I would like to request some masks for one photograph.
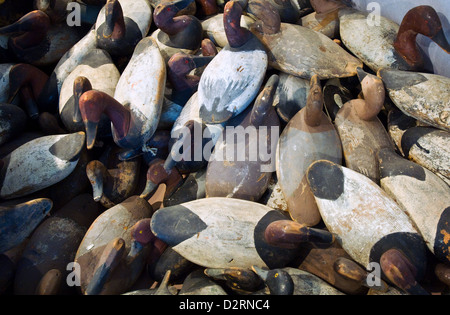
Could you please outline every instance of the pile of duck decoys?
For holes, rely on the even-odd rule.
[[[365,295],[448,294],[450,290],[450,97],[449,58],[440,63],[417,42],[419,37],[450,58],[448,23],[438,6],[411,4],[398,22],[358,9],[352,1],[328,0],[5,0],[0,3],[0,293],[7,295],[106,295]]]

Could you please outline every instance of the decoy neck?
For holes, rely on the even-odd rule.
[[[82,95],[86,92],[92,90],[92,87],[90,81],[86,77],[80,76],[76,78],[75,77],[73,88],[74,107],[73,110],[73,121],[74,123],[78,123],[82,121],[81,113],[79,107],[79,100]]]
[[[251,29],[263,34],[271,35],[276,34],[280,32],[281,22],[281,18],[279,13],[276,9],[270,2],[263,0],[254,0],[249,3],[247,10],[248,12],[256,21],[252,24]]]
[[[357,114],[361,119],[368,121],[374,119],[378,115],[384,104],[385,100],[385,90],[383,82],[380,78],[376,76],[363,71],[361,68],[357,68],[358,77],[361,83],[361,87],[364,97],[364,101],[360,100],[357,100],[354,107]]]
[[[201,43],[201,47],[202,55],[205,56],[216,56],[218,53],[217,47],[214,44],[209,38],[204,38]]]
[[[250,124],[256,127],[258,127],[263,124],[263,122],[273,105],[274,96],[278,86],[279,80],[279,75],[272,75],[267,82],[263,89],[258,96],[253,107],[252,111],[250,115]]]
[[[169,35],[175,35],[179,33],[186,28],[189,21],[188,20],[194,17],[185,15],[180,16],[176,16],[178,12],[187,7],[193,0],[179,0],[174,2],[164,3],[160,3],[155,9],[153,14],[153,18],[155,25],[165,33]]]
[[[294,281],[287,271],[281,269],[265,270],[256,266],[252,266],[252,270],[265,282],[269,290],[272,295],[293,295],[295,287]]]
[[[90,150],[94,145],[98,126],[102,113],[105,113],[110,119],[119,140],[124,138],[127,134],[131,123],[131,111],[109,95],[103,92],[95,90],[91,90],[84,93],[79,100],[79,107],[86,131],[87,147]]]
[[[324,100],[322,88],[318,75],[313,75],[310,81],[310,89],[308,94],[306,107],[305,110],[305,121],[308,126],[315,127],[319,126],[321,123],[323,115],[323,108]]]
[[[151,220],[151,218],[144,218],[146,219],[142,219],[135,223],[131,229],[131,234],[133,238],[134,239],[138,242],[144,246],[148,244],[153,243],[156,239],[156,237],[151,230],[150,224]]]
[[[103,196],[104,190],[104,185],[108,183],[112,183],[113,179],[111,175],[105,165],[101,162],[97,160],[93,160],[88,163],[86,167],[86,174],[92,186],[93,193],[93,197],[94,201],[99,202]]]
[[[407,63],[414,67],[420,68],[423,67],[423,58],[416,43],[417,34],[421,34],[428,37],[432,40],[448,53],[450,53],[450,45],[445,36],[442,27],[441,21],[437,13],[432,6],[422,5],[414,8],[407,12],[402,21],[396,39],[394,43],[394,47],[397,51]]]
[[[48,31],[50,27],[51,23],[50,19],[47,14],[39,10],[34,11],[30,12],[25,15],[13,24],[0,28],[0,34],[5,35],[17,33],[24,33],[19,35],[14,35],[10,38],[10,42],[13,47],[19,50],[23,50],[39,45],[46,37]]]
[[[228,2],[227,2],[224,8],[223,20],[224,28],[229,45],[233,48],[238,48],[245,44],[251,37],[251,32],[245,28],[241,27],[240,22],[242,14],[243,9],[237,1],[233,0]]]
[[[200,77],[195,75],[188,75],[192,70],[206,65],[213,59],[213,56],[195,56],[186,54],[182,52],[178,52],[173,55],[169,60],[167,64],[168,68],[168,77],[174,89],[180,91],[191,89],[195,89],[198,85]]]
[[[152,161],[148,169],[146,177],[146,185],[143,191],[140,196],[142,198],[146,198],[157,189],[160,184],[164,183],[166,186],[165,198],[169,197],[182,183],[182,177],[177,168],[175,167],[176,163],[171,157],[170,153],[165,161],[161,159],[156,159]]]
[[[125,19],[124,21],[123,11],[121,6],[118,0],[108,0],[105,6],[105,27],[103,31],[103,38],[110,38],[114,40],[117,40],[125,37],[126,32]]]

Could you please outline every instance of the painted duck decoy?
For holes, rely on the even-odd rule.
[[[207,276],[212,278],[219,283],[228,288],[234,293],[239,294],[244,294],[246,295],[263,289],[264,284],[262,280],[252,269],[248,268],[243,268],[233,267],[231,268],[207,268],[203,271]]]
[[[252,33],[258,37],[264,45],[268,55],[268,61],[270,66],[276,69],[302,78],[309,79],[316,73],[320,79],[327,79],[337,77],[348,77],[356,75],[356,67],[362,67],[362,62],[350,54],[328,37],[320,33],[299,25],[281,22],[278,12],[268,3],[261,0],[252,0],[249,4],[249,10],[258,19],[251,27]]]
[[[0,146],[22,133],[25,128],[27,120],[27,116],[25,112],[19,107],[15,105],[4,103],[0,103]]]
[[[255,101],[252,110],[248,111],[232,120],[241,120],[236,127],[231,129],[227,128],[223,131],[222,136],[216,144],[208,163],[206,177],[206,197],[225,197],[243,199],[253,201],[258,201],[267,189],[270,180],[275,169],[275,156],[280,124],[278,116],[272,104],[279,79],[278,75],[272,75],[267,82]],[[244,137],[238,131],[246,130]],[[235,134],[238,134],[238,141],[235,141]],[[229,154],[230,150],[234,153]]]
[[[385,102],[385,92],[383,82],[376,76],[366,73],[362,69],[358,69],[358,77],[360,81],[364,99],[355,99],[345,103],[335,116],[335,125],[341,140],[346,166],[351,169],[359,172],[372,179],[375,183],[379,184],[379,173],[378,162],[376,156],[376,150],[383,148],[389,148],[395,151],[395,147],[384,126],[377,116]]]
[[[115,89],[120,78],[120,74],[109,54],[105,51],[100,49],[93,49],[81,60],[79,64],[67,77],[62,84],[59,96],[59,114],[64,125],[70,132],[84,131],[84,126],[79,108],[79,99],[83,93],[89,90],[95,90],[104,92],[112,97],[114,96]],[[105,134],[110,136],[111,132],[110,124],[111,122],[107,116],[103,114],[99,127],[99,135]]]
[[[242,14],[242,9],[238,2],[234,1],[229,1],[225,6],[224,17],[223,21],[229,44],[220,51],[208,65],[201,76],[198,88],[198,99],[200,111],[200,117],[204,123],[222,123],[239,114],[244,111],[257,95],[264,78],[268,66],[267,59],[267,55],[261,42],[248,30],[240,26],[239,22]]]
[[[147,36],[152,22],[152,8],[148,0],[125,1],[115,0],[108,0],[106,4],[99,13],[95,24],[96,42],[97,47],[106,50],[113,56],[127,56],[132,55],[136,46],[141,40]]]
[[[405,131],[401,140],[401,145],[405,158],[406,158],[430,170],[441,178],[450,186],[450,162],[448,158],[449,154],[450,133],[446,131],[441,130],[431,127],[412,127]]]
[[[2,237],[0,243],[0,253],[3,253],[21,244],[46,217],[49,213],[53,206],[53,204],[51,200],[47,198],[40,198],[12,205],[2,205],[0,209]]]
[[[391,20],[379,15],[376,25],[367,22],[371,19],[367,14],[351,8],[341,9],[339,13],[340,25],[340,33],[343,44],[369,67],[376,72],[382,68],[389,68],[408,71],[419,71],[423,70],[424,64],[422,53],[416,43],[416,38],[419,33],[430,38],[441,47],[448,52],[450,52],[450,45],[445,38],[439,16],[431,6],[422,5],[414,8],[407,12],[402,21],[400,26]]]
[[[405,114],[427,124],[443,130],[450,131],[450,92],[449,88],[450,82],[450,78],[438,75],[425,73],[421,73],[391,69],[380,69],[377,74],[383,81],[390,98],[397,107]]]
[[[0,35],[10,35],[8,43],[8,48],[17,60],[21,62],[38,66],[48,66],[56,64],[65,52],[77,42],[80,38],[78,32],[64,23],[52,24],[48,15],[41,11],[37,10],[28,13],[13,24],[0,28]]]
[[[4,199],[10,199],[25,196],[50,186],[59,182],[68,176],[73,171],[77,164],[80,157],[80,153],[84,145],[85,137],[84,132],[70,134],[47,136],[35,139],[21,146],[2,159],[3,167],[0,173],[0,177],[2,184],[0,191],[0,197]]]
[[[148,252],[148,247],[135,240],[130,231],[134,224],[142,219],[151,217],[153,210],[148,202],[137,196],[132,196],[123,202],[107,210],[98,216],[88,229],[81,242],[76,253],[75,260],[83,271],[80,276],[81,290],[82,294],[118,294],[125,293],[138,277],[143,270]]]
[[[121,76],[115,90],[114,98],[103,92],[93,90],[85,92],[80,98],[79,105],[83,120],[85,124],[88,150],[94,146],[98,123],[103,112],[111,119],[113,138],[116,144],[126,150],[119,157],[124,160],[140,155],[146,148],[146,143],[154,134],[161,114],[166,76],[166,67],[156,43],[151,37],[146,37],[139,42],[127,66]]]
[[[450,187],[432,172],[425,168],[400,156],[396,153],[388,150],[379,150],[378,155],[380,166],[380,185],[399,205],[415,223],[431,252],[440,260],[447,263],[450,263],[450,248],[447,240],[450,234]],[[424,204],[427,204],[426,210],[422,208]]]
[[[173,206],[182,203],[202,198],[206,198],[206,168],[189,174],[185,179],[182,185],[169,197],[163,201],[163,206],[168,207]]]
[[[18,295],[31,295],[35,293],[41,281],[48,283],[40,286],[50,288],[51,282],[58,279],[58,273],[49,271],[54,270],[59,271],[60,278],[66,279],[67,275],[66,268],[68,264],[74,260],[77,249],[88,228],[94,220],[100,213],[98,206],[92,199],[89,194],[83,194],[76,197],[63,207],[55,211],[53,215],[38,226],[31,236],[18,263],[17,269],[14,282],[14,293]],[[75,294],[74,288],[67,286],[65,281],[62,281],[63,285],[53,294]]]
[[[179,15],[178,13],[192,3],[195,0],[176,0],[178,1],[165,2],[161,2],[155,9],[153,13],[153,20],[158,29],[150,35],[157,41],[163,57],[166,62],[176,53],[181,51],[187,54],[194,54],[200,49],[203,36],[203,32],[202,25],[199,19],[193,15]]]
[[[296,114],[287,124],[280,137],[277,150],[277,177],[284,196],[286,200],[289,212],[293,220],[311,226],[317,225],[321,221],[321,217],[314,199],[314,197],[307,184],[306,175],[306,171],[310,164],[314,161],[322,159],[327,159],[339,164],[342,164],[342,152],[341,143],[337,131],[329,119],[323,111],[323,97],[322,88],[318,76],[314,75],[310,82],[310,89],[308,94],[307,105]]]
[[[323,220],[329,231],[337,236],[337,240],[354,261],[369,269],[371,263],[378,263],[381,268],[381,278],[387,280],[408,293],[415,294],[429,294],[421,286],[419,282],[424,276],[426,265],[426,246],[422,237],[409,217],[380,187],[367,177],[357,172],[329,161],[321,160],[313,163],[309,168],[307,174],[308,181],[317,203]]]
[[[226,291],[217,283],[205,274],[203,268],[197,268],[188,275],[183,282],[183,285],[178,294],[179,295],[227,295]]]

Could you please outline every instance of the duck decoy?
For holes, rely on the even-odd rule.
[[[283,267],[295,258],[298,252],[298,246],[296,249],[273,246],[267,243],[264,235],[267,225],[274,221],[289,219],[282,211],[272,209],[259,203],[240,199],[219,197],[210,197],[196,200],[170,207],[162,208],[155,212],[151,221],[151,229],[155,236],[170,246],[181,255],[195,264],[209,268],[224,268],[233,267],[250,268],[254,265],[272,268]],[[324,235],[325,241],[329,241],[329,235]]]
[[[404,157],[430,170],[441,178],[450,186],[450,166],[448,158],[449,154],[450,132],[445,131],[430,127],[417,126],[419,127],[413,127],[406,130],[401,139],[401,145]]]
[[[338,15],[339,9],[345,7],[345,5],[342,1],[328,0],[312,0],[310,2],[314,12],[310,13],[306,15],[301,18],[301,25],[323,34],[330,38],[335,38],[339,36],[339,19]]]
[[[0,103],[0,123],[1,127],[0,140],[0,146],[12,139],[21,134],[25,128],[27,121],[27,116],[25,112],[19,107],[15,105],[6,103]]]
[[[178,13],[192,3],[195,0],[177,0],[175,1],[163,1],[156,6],[153,13],[153,20],[158,29],[151,34],[158,44],[160,50],[163,57],[166,62],[176,53],[181,51],[187,54],[194,54],[200,49],[203,36],[203,32],[202,25],[199,19],[193,15],[179,15]]]
[[[376,76],[368,73],[358,68],[358,77],[361,83],[361,89],[365,99],[354,99],[344,104],[335,116],[335,126],[338,132],[342,145],[346,167],[359,172],[372,179],[375,183],[379,184],[379,173],[378,162],[376,156],[376,150],[383,148],[389,148],[395,151],[395,147],[384,126],[378,116],[385,102],[385,92],[383,82]]]
[[[294,281],[288,272],[282,269],[265,270],[256,266],[252,266],[252,270],[264,281],[268,288],[271,295],[294,295],[295,285]]]
[[[446,263],[450,263],[450,249],[448,239],[450,235],[450,187],[436,175],[424,167],[421,166],[400,156],[396,153],[389,150],[380,150],[378,153],[380,168],[380,185],[397,203],[414,222],[424,239],[430,251],[440,260]],[[427,204],[426,210],[422,209],[424,204]]]
[[[378,76],[382,79],[391,100],[403,113],[424,123],[443,130],[450,131],[450,92],[449,88],[450,82],[450,78],[434,74],[422,73],[383,68],[378,71]]]
[[[17,135],[16,136],[0,146],[0,159],[2,159],[9,154],[19,147],[28,142],[41,137],[45,136],[42,131],[38,130],[34,130],[30,131],[25,131]]]
[[[323,111],[323,96],[321,84],[318,76],[314,75],[310,81],[310,87],[306,106],[297,113],[289,122],[284,129],[279,140],[277,150],[277,177],[284,196],[287,203],[288,210],[293,220],[311,226],[317,225],[321,221],[321,217],[311,191],[308,187],[305,174],[308,167],[314,161],[322,159],[328,159],[338,164],[342,164],[342,152],[341,143],[337,132],[330,120]]]
[[[226,291],[220,285],[205,274],[203,268],[197,268],[188,275],[183,282],[183,285],[178,294],[179,295],[228,295]]]
[[[323,88],[324,102],[324,108],[330,120],[334,123],[336,115],[341,107],[347,102],[354,98],[351,91],[343,84],[341,79],[338,78],[328,79]]]
[[[97,47],[106,50],[113,56],[127,56],[132,55],[136,46],[141,40],[147,36],[152,22],[152,8],[148,0],[127,1],[113,0],[108,0],[99,13],[95,23],[96,43]]]
[[[200,79],[198,90],[198,99],[200,111],[200,117],[204,123],[222,123],[239,114],[244,111],[257,95],[262,84],[268,66],[267,59],[267,55],[261,42],[248,30],[240,26],[239,22],[242,14],[242,8],[237,1],[229,1],[225,6],[223,21],[227,37],[229,44],[222,49],[213,59],[205,69]]]
[[[308,28],[299,25],[281,22],[278,12],[268,3],[263,0],[253,0],[249,2],[248,11],[254,15],[257,20],[250,28],[253,34],[257,36],[264,45],[268,55],[268,62],[270,66],[280,71],[285,72],[306,79],[310,79],[314,74],[318,75],[320,79],[328,79],[336,77],[340,78],[354,76],[356,73],[356,68],[363,66],[362,62],[346,51],[331,39],[324,35]]]
[[[81,269],[80,282],[80,289],[83,294],[118,294],[125,293],[138,277],[143,270],[147,257],[149,246],[142,244],[134,239],[130,230],[139,220],[151,217],[153,210],[149,203],[138,196],[132,196],[120,204],[108,209],[97,217],[84,236],[78,248],[74,261],[79,264]]]
[[[419,33],[430,38],[446,51],[450,53],[450,45],[445,38],[439,16],[431,6],[423,5],[411,9],[404,17],[400,26],[391,20],[382,16],[377,16],[378,20],[376,27],[367,22],[370,18],[368,14],[351,8],[347,8],[339,10],[340,30],[340,36],[343,43],[349,50],[359,58],[370,68],[375,72],[382,68],[388,68],[409,71],[420,71],[424,69],[424,63],[422,53],[416,43],[416,38]]]
[[[59,182],[68,176],[75,168],[79,160],[81,151],[84,145],[85,136],[84,132],[80,132],[71,134],[47,136],[41,137],[26,143],[18,148],[2,159],[3,165],[0,174],[0,178],[2,185],[0,192],[0,197],[4,199],[10,199],[25,196],[50,186]]]
[[[182,256],[171,248],[172,247],[167,247],[161,254],[156,261],[152,263],[147,265],[148,272],[153,279],[158,282],[162,281],[168,270],[171,274],[171,280],[176,283],[183,279],[198,266]]]
[[[55,211],[53,215],[40,224],[32,234],[24,250],[21,258],[18,263],[14,283],[14,294],[21,295],[30,295],[35,294],[41,282],[42,288],[50,288],[52,281],[57,280],[58,274],[55,270],[59,272],[59,277],[65,279],[67,276],[66,268],[68,264],[74,260],[77,249],[88,228],[100,213],[98,206],[92,199],[89,194],[81,194],[73,199],[63,207]],[[75,294],[74,288],[67,285],[63,280],[61,285],[53,294]]]
[[[115,143],[126,150],[119,156],[123,160],[129,159],[141,154],[146,148],[146,143],[154,134],[161,114],[166,76],[166,67],[156,43],[151,37],[146,37],[139,42],[127,66],[121,75],[115,90],[114,98],[103,92],[93,90],[85,92],[80,98],[79,103],[80,110],[86,130],[87,146],[89,150],[94,146],[100,114],[105,113],[110,119],[112,123],[111,127]]]
[[[79,108],[79,99],[83,93],[89,90],[96,90],[104,92],[112,97],[114,96],[115,89],[120,78],[120,74],[111,57],[105,50],[97,49],[92,49],[80,62],[78,66],[67,76],[62,85],[59,97],[59,114],[64,125],[69,132],[84,131],[84,125],[81,118],[81,114]],[[110,124],[111,122],[107,116],[103,114],[99,127],[99,136],[105,134],[111,136],[111,131]]]
[[[53,204],[51,200],[47,198],[40,198],[11,205],[2,205],[0,209],[2,237],[0,243],[0,253],[4,253],[9,250],[22,243],[46,217],[52,208]]]
[[[182,203],[202,198],[206,198],[206,167],[196,172],[190,173],[185,179],[180,187],[170,196],[163,201],[164,207],[168,207],[176,205]]]
[[[146,144],[152,149],[147,152],[144,152],[143,159],[148,166],[153,160],[158,159],[166,159],[169,153],[169,143],[171,139],[170,136],[170,131],[158,128],[155,132],[151,139]]]
[[[400,109],[394,108],[388,112],[387,121],[387,130],[391,139],[395,145],[397,151],[403,156],[404,154],[401,145],[401,141],[402,137],[406,130],[413,127],[420,125],[420,122],[413,118],[404,114]]]
[[[40,113],[37,119],[37,123],[39,127],[40,130],[46,135],[50,135],[65,134],[68,132],[60,123],[60,118],[57,114],[53,114],[48,112],[43,112],[41,113]]]
[[[350,255],[352,259],[366,268],[370,268],[370,263],[378,263],[381,268],[381,278],[387,280],[408,293],[415,294],[428,294],[419,283],[424,276],[427,262],[425,242],[408,215],[376,184],[372,180],[358,172],[326,160],[321,160],[312,163],[307,172],[308,181],[317,203],[323,220],[329,231],[335,235],[342,248]]]
[[[270,180],[275,169],[275,155],[280,125],[278,116],[273,106],[273,100],[279,79],[278,75],[272,75],[268,80],[256,99],[251,111],[246,111],[234,119],[240,121],[235,128],[228,128],[231,123],[231,119],[221,137],[216,144],[207,166],[206,181],[206,197],[224,197],[244,199],[252,201],[258,201],[267,189]],[[238,141],[234,140],[237,134]]]
[[[52,24],[48,15],[40,10],[35,10],[28,13],[14,23],[0,28],[0,35],[10,35],[8,42],[8,48],[15,59],[21,62],[38,66],[50,66],[56,64],[65,52],[77,42],[80,38],[77,30],[70,27],[65,23]]]
[[[104,151],[104,156],[100,157],[100,160],[91,160],[86,167],[86,174],[92,186],[93,196],[93,200],[100,203],[104,208],[110,208],[122,202],[132,196],[138,184],[139,176],[138,176],[141,163],[141,157],[137,157],[133,159],[125,161],[121,161],[117,157],[120,148],[114,148],[110,147]]]
[[[244,268],[232,267],[230,268],[207,268],[203,271],[208,277],[212,278],[219,283],[228,288],[234,293],[244,295],[250,294],[254,292],[259,291],[263,289],[262,287],[264,284],[262,280],[253,270],[249,268]]]

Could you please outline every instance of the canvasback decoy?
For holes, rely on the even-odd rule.
[[[430,127],[417,126],[419,127],[413,127],[406,130],[401,139],[401,145],[404,156],[408,159],[427,168],[437,175],[442,179],[450,186],[450,162],[448,158],[450,145],[450,132],[445,131]]]
[[[176,53],[181,51],[187,54],[194,54],[200,49],[203,36],[203,31],[201,22],[196,16],[184,14],[179,16],[178,12],[190,5],[195,0],[177,0],[175,1],[166,2],[162,1],[154,10],[153,15],[154,22],[158,29],[151,34],[158,44],[160,50],[163,57],[166,62]]]
[[[217,143],[207,165],[206,182],[206,197],[223,197],[236,198],[254,201],[258,201],[266,191],[275,168],[275,156],[280,127],[280,122],[277,114],[273,106],[273,101],[279,79],[278,75],[272,75],[268,80],[256,99],[252,108],[245,111],[240,115],[228,121],[227,126]],[[227,128],[231,125],[235,125],[235,128]],[[237,134],[237,141],[234,139]]]
[[[222,286],[213,280],[204,273],[204,268],[197,268],[188,275],[183,282],[183,285],[178,294],[179,295],[215,295],[228,295]]]
[[[450,53],[450,45],[445,38],[439,16],[432,6],[422,5],[411,9],[405,15],[400,26],[391,20],[382,16],[377,16],[378,20],[375,26],[368,23],[368,13],[364,13],[351,8],[341,9],[339,13],[340,25],[340,33],[341,39],[344,45],[367,65],[371,69],[375,72],[382,68],[388,68],[409,71],[419,71],[423,70],[424,64],[422,53],[416,43],[416,38],[419,33],[428,37],[439,45],[443,49]]]
[[[450,233],[450,187],[434,173],[416,163],[408,160],[389,150],[383,149],[378,152],[378,156],[380,168],[380,186],[408,215],[415,223],[417,227],[424,239],[430,251],[441,261],[445,263],[450,263],[450,246],[448,240]],[[427,206],[425,212],[423,207],[425,203]]]
[[[324,159],[328,159],[338,164],[342,164],[342,151],[341,142],[337,132],[330,120],[323,111],[323,96],[321,84],[317,75],[314,75],[310,81],[310,87],[306,106],[297,113],[287,124],[282,133],[278,142],[276,157],[276,169],[278,181],[284,196],[287,203],[288,210],[293,220],[311,226],[317,225],[321,221],[321,217],[312,193],[308,186],[306,178],[306,170],[313,161]]]
[[[249,3],[249,10],[258,19],[250,28],[253,34],[257,36],[264,45],[268,55],[268,61],[270,66],[280,71],[288,73],[309,80],[315,73],[321,79],[337,78],[355,76],[357,67],[362,67],[363,63],[358,59],[349,53],[328,37],[320,33],[305,27],[299,25],[281,22],[278,12],[268,3],[263,0],[254,0]]]
[[[450,78],[434,74],[422,73],[383,68],[379,70],[377,75],[381,78],[392,101],[403,113],[424,123],[443,130],[450,131]]]
[[[77,30],[68,26],[65,22],[56,24],[52,24],[48,15],[39,10],[34,10],[25,15],[13,24],[0,28],[0,35],[10,35],[8,43],[8,48],[17,60],[21,62],[38,66],[50,66],[56,64],[65,52],[71,48],[80,38]]]
[[[190,173],[185,179],[181,186],[169,197],[164,200],[163,203],[164,207],[168,207],[176,205],[182,203],[202,198],[206,198],[206,167],[198,171]]]
[[[113,56],[127,56],[132,55],[137,44],[148,35],[152,21],[152,8],[148,0],[125,1],[115,0],[108,0],[105,5],[99,13],[95,23],[96,43],[97,47],[106,50]]]
[[[79,105],[86,131],[87,146],[90,150],[94,145],[99,121],[102,113],[106,114],[112,122],[111,126],[114,142],[125,150],[120,158],[124,160],[140,155],[145,148],[146,143],[153,135],[158,124],[162,108],[166,78],[166,67],[156,42],[150,37],[146,37],[139,42],[127,66],[121,75],[115,90],[114,97],[100,91],[91,90],[84,93],[79,100]]]
[[[85,137],[84,131],[70,134],[45,136],[28,142],[18,148],[2,159],[4,165],[0,173],[0,178],[2,185],[0,192],[0,197],[4,199],[10,199],[25,196],[48,187],[61,181],[68,176],[75,168],[79,160],[81,151],[84,145]]]
[[[227,37],[229,44],[222,49],[206,67],[200,79],[198,90],[198,99],[200,111],[200,117],[204,123],[222,123],[243,112],[256,97],[262,84],[268,66],[267,55],[261,42],[248,30],[240,26],[240,20],[242,13],[242,8],[237,1],[229,1],[225,6],[223,21]]]
[[[250,268],[245,268],[232,267],[228,268],[207,268],[203,271],[207,276],[212,278],[216,281],[227,287],[234,292],[238,294],[250,294],[254,292],[262,290],[264,284],[261,278]]]
[[[11,205],[1,205],[0,208],[2,237],[0,243],[0,253],[3,253],[21,244],[46,217],[49,213],[53,206],[53,204],[51,200],[47,198],[40,198]]]
[[[0,103],[0,146],[12,139],[21,134],[25,128],[27,121],[27,116],[25,112],[18,106],[6,103]]]
[[[73,199],[63,207],[53,212],[52,216],[47,219],[38,226],[33,232],[26,246],[18,263],[14,283],[14,294],[21,295],[33,295],[46,275],[47,288],[50,287],[51,281],[58,275],[50,270],[57,270],[63,279],[67,277],[66,267],[74,258],[79,245],[87,230],[94,220],[101,213],[98,205],[94,202],[89,194],[81,194]],[[75,294],[74,288],[68,286],[64,280],[58,291],[52,294]]]
[[[376,151],[381,148],[389,148],[395,151],[395,147],[384,126],[378,117],[378,115],[385,102],[385,91],[383,83],[377,76],[368,73],[358,68],[358,77],[361,83],[361,89],[365,99],[354,99],[344,104],[337,113],[335,119],[335,126],[341,140],[345,163],[346,167],[359,172],[372,179],[375,183],[379,184],[379,173],[378,162],[376,156]]]
[[[80,276],[80,289],[83,294],[118,294],[125,293],[139,276],[144,267],[149,248],[146,244],[142,244],[133,237],[129,230],[140,220],[151,217],[153,210],[148,202],[137,196],[132,196],[120,204],[108,209],[97,217],[84,236],[78,248],[74,261],[80,264],[82,272]]]
[[[407,214],[376,184],[372,180],[360,173],[326,160],[321,160],[312,163],[307,172],[308,181],[317,203],[324,222],[330,232],[336,235],[336,238],[344,250],[358,263],[364,267],[370,269],[370,263],[378,263],[381,267],[382,277],[408,293],[415,294],[428,294],[419,283],[424,277],[427,259],[426,254],[427,249],[424,240]]]

